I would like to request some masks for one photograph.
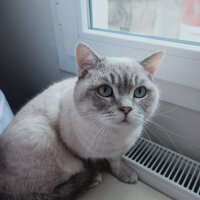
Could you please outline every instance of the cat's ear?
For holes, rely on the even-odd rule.
[[[78,76],[85,76],[83,75],[87,74],[88,70],[95,66],[100,60],[99,56],[88,46],[86,44],[80,43],[79,43],[76,48],[76,60],[78,67]]]
[[[146,58],[142,61],[140,63],[144,68],[146,70],[152,75],[154,74],[157,68],[163,59],[165,54],[164,51],[159,51],[157,52],[156,52]]]

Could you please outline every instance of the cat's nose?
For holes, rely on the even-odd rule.
[[[120,107],[119,110],[123,112],[125,113],[123,114],[127,114],[133,109],[131,107],[127,107],[123,106],[125,107]]]

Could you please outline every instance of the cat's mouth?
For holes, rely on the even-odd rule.
[[[128,121],[126,114],[124,118],[124,119],[119,122],[121,124],[130,124],[129,119]]]
[[[119,125],[123,125],[127,126],[130,125],[134,125],[135,123],[135,125],[140,123],[141,120],[139,120],[136,118],[131,118],[130,116],[130,119],[127,115],[127,118],[125,115],[125,117],[120,119],[117,123]]]
[[[130,122],[126,120],[124,120],[119,123],[121,124],[130,124]]]

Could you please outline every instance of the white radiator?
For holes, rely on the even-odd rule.
[[[129,166],[133,168],[139,175],[139,179],[158,190],[170,197],[177,200],[200,200],[200,163],[193,160],[166,148],[144,138],[139,138],[138,140],[128,152],[123,155],[123,157]]]

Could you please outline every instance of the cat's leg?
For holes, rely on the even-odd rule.
[[[114,176],[116,176],[120,181],[128,183],[135,183],[138,179],[138,177],[136,173],[132,168],[127,165],[125,161],[121,158],[111,158],[113,159],[108,159],[109,165],[110,163],[111,170]]]
[[[100,184],[102,180],[102,176],[101,174],[96,172],[96,173],[85,168],[85,169],[74,175],[68,180],[57,186],[54,190],[52,194],[52,196],[56,197],[56,199],[65,199],[63,198],[70,199],[74,199],[78,196],[79,196],[84,192],[91,188],[95,187]]]
[[[92,180],[88,188],[92,188],[98,186],[100,184],[101,184],[103,177],[102,179],[102,174],[101,174],[103,167],[102,169],[103,163],[104,162],[100,160],[96,160],[86,159],[88,160],[84,160],[84,165],[87,170],[91,173],[89,174],[93,174],[93,178],[90,180]]]

